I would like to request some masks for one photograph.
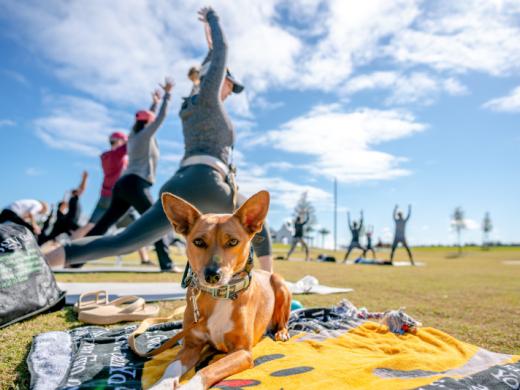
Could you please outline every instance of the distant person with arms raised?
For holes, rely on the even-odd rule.
[[[374,230],[372,225],[369,225],[365,233],[367,242],[367,244],[362,256],[363,256],[364,259],[368,251],[372,251],[373,259],[376,259],[376,254],[374,248],[372,244],[372,240],[373,232]]]
[[[364,256],[366,250],[360,243],[360,236],[363,226],[363,212],[361,209],[359,224],[355,221],[351,224],[350,212],[347,213],[348,223],[349,228],[352,236],[351,242],[345,255],[343,263],[346,263],[350,254],[352,250],[356,248],[362,250]]]
[[[411,205],[408,206],[408,213],[406,218],[403,217],[402,211],[398,210],[398,205],[396,205],[393,212],[393,216],[395,223],[395,231],[394,240],[392,246],[390,258],[390,262],[393,262],[395,251],[399,243],[403,245],[407,252],[412,265],[415,265],[412,254],[407,242],[405,235],[405,231],[406,225],[411,215]]]

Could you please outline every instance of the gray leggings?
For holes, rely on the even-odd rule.
[[[120,233],[112,236],[96,236],[83,238],[72,242],[64,247],[67,265],[79,264],[95,259],[134,252],[143,246],[153,243],[169,232],[172,228],[163,211],[161,201],[159,200],[137,220]],[[186,200],[194,205],[203,213],[229,213],[233,211],[231,189],[220,174],[211,167],[204,165],[193,165],[179,169],[172,178],[162,186],[160,193],[170,192]],[[264,224],[262,231],[258,233],[253,242],[254,249],[257,256],[271,255],[271,240],[267,224]],[[239,195],[238,200],[239,206],[247,199]]]

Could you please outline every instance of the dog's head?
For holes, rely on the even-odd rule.
[[[203,214],[195,207],[181,198],[169,193],[162,193],[162,202],[165,213],[175,230],[186,238],[188,260],[192,270],[196,275],[200,283],[213,287],[227,284],[233,275],[244,268],[248,258],[252,237],[261,230],[269,208],[269,192],[261,191],[251,197],[234,214]]]

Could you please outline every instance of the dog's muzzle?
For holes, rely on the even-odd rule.
[[[205,281],[209,284],[215,284],[217,283],[221,280],[222,276],[222,271],[219,265],[215,263],[210,263],[204,270],[204,275]]]

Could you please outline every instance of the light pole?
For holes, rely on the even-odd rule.
[[[337,247],[337,178],[334,178],[334,251],[336,251]]]

